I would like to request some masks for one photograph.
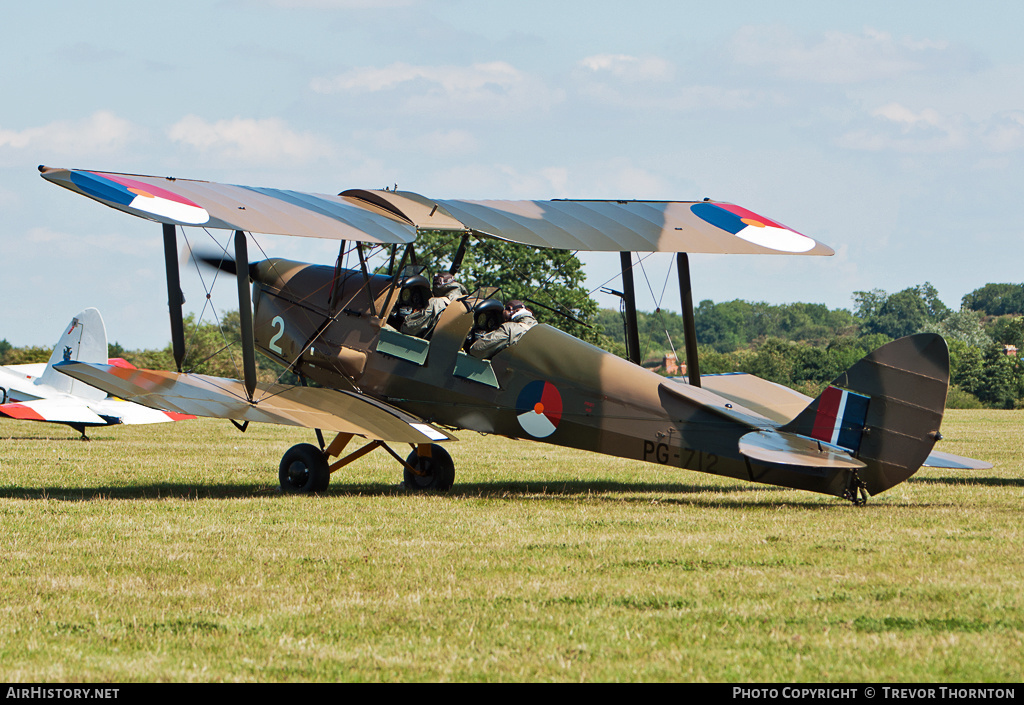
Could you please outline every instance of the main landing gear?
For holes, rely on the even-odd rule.
[[[415,491],[447,491],[453,486],[455,473],[453,460],[448,452],[438,444],[421,444],[414,446],[411,454],[404,460],[383,441],[373,441],[331,464],[329,458],[339,457],[352,438],[354,434],[339,433],[329,446],[322,449],[314,445],[306,443],[295,445],[283,455],[279,468],[280,491],[287,494],[306,494],[326,491],[332,473],[381,446],[403,466],[405,488]]]

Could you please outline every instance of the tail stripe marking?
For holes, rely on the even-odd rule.
[[[855,451],[859,448],[861,436],[865,421],[869,397],[830,386],[821,395],[811,435],[814,438]]]

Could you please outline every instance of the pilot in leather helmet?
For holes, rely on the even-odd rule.
[[[468,352],[475,357],[488,359],[508,347],[517,343],[528,330],[537,324],[537,320],[521,300],[511,300],[505,304],[502,313],[503,321],[496,329],[477,335]]]
[[[388,320],[388,325],[396,330],[400,330],[408,317],[416,312],[421,311],[427,306],[431,292],[430,284],[426,278],[421,275],[412,275],[402,278],[400,285],[399,298]]]
[[[440,317],[449,304],[459,298],[468,294],[464,286],[455,279],[454,275],[449,272],[440,272],[433,277],[432,295],[422,309],[413,311],[405,316],[400,329],[403,334],[429,339]]]

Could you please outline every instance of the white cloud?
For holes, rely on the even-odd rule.
[[[193,114],[181,119],[168,130],[168,137],[173,141],[192,147],[201,152],[220,158],[263,164],[291,164],[309,162],[330,153],[333,148],[329,141],[309,133],[299,133],[290,129],[284,121],[276,118],[258,119],[237,118],[210,122]]]
[[[994,116],[985,127],[982,134],[982,140],[990,151],[1000,153],[1018,150],[1024,147],[1024,112],[1018,111],[1012,111]]]
[[[321,93],[348,92],[373,92],[393,89],[402,84],[420,81],[427,84],[435,84],[449,94],[479,91],[489,87],[506,90],[524,81],[523,75],[507,62],[494,62],[463,67],[457,66],[419,66],[398,62],[382,68],[369,67],[354,69],[330,78],[313,79],[312,86],[314,90]]]
[[[20,131],[0,128],[0,150],[31,150],[36,153],[58,154],[65,158],[115,154],[121,152],[143,135],[143,131],[128,121],[108,111],[98,111],[90,117],[79,121],[64,120],[52,122],[44,126],[28,128]]]
[[[409,7],[418,4],[420,0],[243,0],[247,5],[266,6],[288,9],[302,9],[306,8],[313,9],[381,9],[391,7]]]
[[[778,105],[785,102],[784,97],[776,91],[760,89],[732,88],[710,85],[661,85],[655,91],[645,90],[644,86],[637,84],[613,84],[605,82],[580,83],[577,88],[583,96],[608,106],[625,109],[631,112],[646,111],[688,113],[701,111],[744,110],[765,106]]]
[[[399,153],[404,157],[416,154],[448,158],[476,153],[479,149],[479,140],[471,133],[462,129],[436,130],[426,133],[416,133],[395,129],[363,130],[352,133],[352,142],[363,147],[369,146],[377,150],[385,150]]]
[[[867,151],[888,151],[923,154],[971,149],[981,152],[1004,153],[1024,148],[1024,112],[1012,111],[973,121],[961,114],[946,114],[932,108],[916,111],[894,101],[874,109],[869,115],[872,119],[868,125],[848,132],[840,137],[839,145],[846,148]]]
[[[506,62],[497,61],[466,66],[445,66],[416,65],[399,62],[383,67],[363,67],[346,71],[333,77],[316,78],[311,81],[311,89],[322,94],[346,93],[363,94],[384,94],[400,91],[408,111],[471,111],[475,113],[518,113],[546,108],[561,100],[561,95],[548,89],[541,81],[522,72]]]
[[[942,41],[896,39],[887,33],[866,29],[860,34],[825,32],[814,40],[802,40],[787,29],[778,27],[746,26],[737,32],[729,46],[736,64],[753,67],[764,66],[781,78],[827,84],[850,84],[897,77],[938,67],[949,69],[951,63],[961,68],[969,68],[970,58]]]
[[[640,58],[623,54],[600,54],[586,57],[578,62],[573,73],[574,88],[581,95],[610,107],[621,108],[629,111],[690,112],[709,110],[743,110],[765,105],[776,104],[783,101],[777,92],[760,88],[751,89],[742,87],[732,88],[723,86],[680,83],[675,81],[675,67],[671,62],[657,57]]]
[[[656,57],[641,58],[620,54],[602,54],[586,57],[579,62],[580,66],[596,74],[609,74],[619,79],[631,81],[649,81],[664,82],[672,79],[674,72],[674,67],[669,61]]]

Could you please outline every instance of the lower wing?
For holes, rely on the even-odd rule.
[[[126,368],[94,363],[68,362],[55,365],[61,372],[103,390],[112,395],[145,406],[198,416],[316,428],[358,435],[369,439],[417,444],[456,439],[444,431],[400,409],[355,392],[274,384],[257,384],[253,402],[247,398],[243,383],[237,380],[194,374]]]

